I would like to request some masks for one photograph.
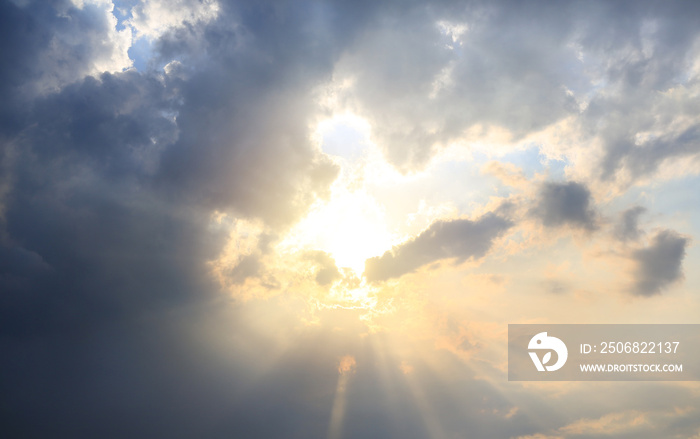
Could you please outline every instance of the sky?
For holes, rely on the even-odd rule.
[[[696,382],[510,382],[507,378],[507,327],[515,323],[700,323],[700,197],[700,3],[676,1],[434,1],[25,0],[0,1],[0,436],[24,438],[477,438],[483,439],[700,438],[700,385]]]

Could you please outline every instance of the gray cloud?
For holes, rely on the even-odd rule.
[[[0,138],[2,181],[0,252],[0,376],[1,435],[11,437],[77,436],[124,437],[176,436],[189,429],[211,437],[246,436],[259,427],[249,419],[263,419],[268,401],[262,392],[254,408],[226,397],[222,389],[244,375],[240,371],[210,374],[212,358],[201,362],[199,348],[181,338],[183,327],[207,320],[210,305],[217,302],[218,288],[205,263],[218,257],[229,236],[210,227],[210,213],[214,209],[241,217],[262,219],[270,229],[283,229],[297,220],[317,197],[324,196],[338,169],[311,144],[309,126],[317,107],[311,92],[329,73],[345,38],[360,24],[362,14],[330,15],[321,22],[330,24],[335,36],[318,45],[319,35],[306,32],[309,10],[293,4],[283,8],[261,3],[237,5],[222,2],[219,20],[206,24],[190,24],[154,43],[158,59],[147,72],[127,71],[85,77],[107,50],[109,25],[91,5],[79,10],[67,2],[0,2],[0,29],[3,60],[0,72]],[[229,418],[248,419],[244,432],[234,423],[213,427],[205,412],[189,404],[196,399],[199,407],[237,407]],[[254,257],[231,269],[238,282],[261,271]],[[275,425],[269,437],[287,437],[283,422]],[[178,57],[166,74],[155,67]],[[190,320],[179,320],[175,314],[188,315]],[[288,410],[286,403],[274,410]]]
[[[365,276],[370,282],[379,281],[402,276],[423,266],[442,259],[455,258],[459,262],[472,258],[477,259],[483,257],[491,247],[493,240],[513,225],[511,221],[497,215],[489,213],[473,221],[465,219],[460,219],[448,221],[437,221],[416,237],[395,247],[381,256],[368,259],[365,263]]]
[[[663,230],[656,235],[648,247],[637,250],[633,253],[633,259],[636,263],[634,284],[632,292],[640,296],[652,296],[660,293],[669,286],[683,278],[682,267],[686,247],[689,243],[689,239],[681,236],[670,230]]]
[[[669,160],[683,158],[696,161],[700,150],[698,141],[699,125],[693,124],[680,130],[670,130],[669,127],[675,119],[688,117],[700,110],[700,103],[691,98],[683,97],[676,101],[665,102],[659,97],[653,94],[639,96],[634,101],[630,97],[628,102],[594,102],[589,114],[584,117],[591,118],[584,123],[596,123],[601,127],[598,132],[605,146],[605,153],[601,158],[600,177],[605,180],[611,180],[623,170],[628,174],[630,179],[627,184],[639,178],[653,175],[663,163]],[[648,135],[651,130],[661,134]],[[644,135],[639,139],[638,134]]]
[[[28,100],[40,95],[57,91],[62,87],[82,78],[95,70],[97,64],[109,64],[110,59],[119,55],[119,49],[110,39],[115,33],[115,29],[107,19],[104,6],[86,2],[81,9],[68,0],[40,1],[29,0],[20,2],[4,1],[0,7],[0,38],[5,65],[0,70],[3,97],[11,98],[14,105],[26,104]]]
[[[600,137],[606,151],[600,158],[600,177],[606,181],[621,173],[631,179],[627,184],[641,177],[652,175],[669,158],[696,157],[700,151],[696,143],[697,124],[671,129],[672,121],[685,118],[697,113],[699,104],[691,90],[698,85],[691,72],[694,46],[699,30],[693,23],[700,11],[697,4],[686,5],[681,2],[673,2],[663,5],[649,1],[641,7],[629,8],[621,4],[596,3],[592,10],[597,24],[581,43],[585,56],[590,56],[593,75],[605,80],[609,92],[595,95],[580,118],[588,135]],[[661,92],[674,90],[681,92],[673,96]],[[651,132],[657,135],[637,137]],[[623,20],[621,6],[625,11]]]
[[[95,56],[111,53],[113,49],[104,37],[109,32],[109,25],[99,13],[98,8],[91,6],[79,11],[69,1],[35,2],[29,1],[22,7],[10,1],[2,1],[0,5],[0,51],[3,61],[0,71],[0,129],[3,135],[16,135],[28,122],[27,113],[35,98],[78,80],[91,70]]]
[[[237,264],[228,271],[225,275],[235,284],[243,284],[248,277],[256,277],[260,274],[261,264],[257,255],[249,255],[240,259]]]
[[[343,277],[337,266],[335,261],[328,253],[320,251],[313,251],[315,252],[310,252],[306,255],[308,259],[316,263],[317,267],[316,275],[315,279],[318,284],[322,286],[328,285],[335,281]]]
[[[664,161],[673,158],[698,158],[697,126],[672,125],[673,120],[690,120],[700,109],[696,96],[697,80],[693,68],[697,39],[700,34],[694,19],[700,12],[698,5],[679,2],[594,2],[523,5],[516,2],[446,2],[418,3],[393,11],[394,20],[381,21],[358,37],[335,68],[336,77],[352,79],[352,86],[345,89],[343,103],[373,121],[373,133],[388,160],[404,171],[423,167],[438,149],[462,138],[470,129],[505,128],[517,139],[571,116],[582,130],[580,139],[600,141],[605,152],[594,160],[593,177],[609,181],[617,175],[627,178],[626,184],[654,173]],[[659,133],[659,138],[641,139],[637,136],[651,131]]]
[[[648,210],[641,206],[636,206],[624,211],[621,215],[619,222],[615,225],[614,232],[616,238],[622,241],[634,241],[638,239],[642,233],[638,225],[639,217]]]
[[[541,220],[544,225],[550,227],[556,227],[568,225],[594,231],[597,227],[596,213],[591,204],[591,194],[587,187],[583,184],[575,182],[561,183],[548,182],[544,184],[540,190],[535,206],[530,210],[530,214]]]
[[[5,303],[2,326],[15,333],[38,330],[17,309],[49,314],[40,327],[69,324],[75,313],[90,323],[102,320],[101,312],[117,316],[160,303],[178,303],[214,290],[206,278],[205,262],[217,256],[225,239],[208,229],[208,212],[215,209],[240,216],[263,219],[270,227],[284,228],[299,218],[316,198],[325,195],[337,172],[336,166],[317,151],[310,142],[308,126],[315,109],[310,90],[329,71],[341,41],[317,48],[315,35],[302,32],[307,16],[290,7],[275,12],[287,16],[282,27],[275,23],[280,15],[267,15],[267,7],[222,5],[219,21],[172,30],[155,43],[159,58],[179,58],[181,68],[174,67],[166,74],[152,69],[84,77],[101,48],[92,33],[109,31],[91,6],[79,11],[67,2],[28,2],[22,7],[3,2],[8,63],[3,63],[1,89],[4,96],[15,97],[0,104],[15,122],[3,128],[1,148],[7,189],[2,201],[5,239],[0,260]],[[78,46],[57,52],[65,62],[46,67],[44,53],[65,31]],[[14,261],[29,253],[56,270],[26,279],[26,264]],[[42,82],[51,68],[62,78],[55,91],[31,94],[26,88]],[[258,271],[248,262],[233,274],[245,277]],[[69,30],[66,14],[87,19],[86,27],[75,17]],[[337,31],[351,32],[355,22],[343,23]],[[234,31],[230,24],[233,18],[245,22]]]
[[[541,286],[547,293],[556,295],[560,295],[565,294],[572,290],[572,287],[569,282],[561,280],[555,279],[548,279],[541,282]]]
[[[470,128],[477,126],[504,126],[518,137],[578,111],[575,100],[566,92],[564,85],[579,88],[585,80],[569,67],[577,63],[576,54],[560,42],[570,37],[573,27],[568,4],[547,5],[548,14],[542,15],[536,9],[513,3],[499,7],[489,3],[471,2],[467,4],[446,2],[441,5],[419,3],[396,13],[396,20],[386,20],[362,35],[340,61],[336,69],[338,77],[352,77],[354,86],[348,92],[347,103],[372,120],[374,133],[389,160],[402,170],[422,168],[438,148],[458,139]],[[437,22],[447,23],[441,29]],[[394,26],[398,19],[403,25]]]

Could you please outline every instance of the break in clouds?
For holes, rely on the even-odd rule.
[[[319,120],[348,111],[366,120],[383,160],[405,177],[422,173],[451,148],[504,163],[521,151],[536,151],[538,164],[522,172],[535,188],[523,194],[503,189],[489,194],[516,207],[508,217],[457,199],[448,216],[436,215],[383,253],[366,259],[363,281],[378,286],[440,261],[485,263],[499,242],[528,235],[530,228],[583,231],[586,238],[614,248],[634,267],[625,279],[632,287],[615,293],[646,301],[677,293],[691,249],[692,220],[652,228],[674,206],[645,204],[634,192],[649,185],[698,175],[700,4],[689,2],[607,2],[321,1],[1,0],[0,9],[0,285],[0,430],[6,437],[324,437],[335,394],[337,373],[325,366],[361,344],[335,332],[305,337],[278,357],[286,370],[267,364],[265,354],[284,344],[266,327],[257,332],[250,328],[268,319],[293,328],[299,321],[288,316],[219,311],[227,302],[208,264],[221,256],[231,235],[211,225],[213,213],[260,224],[269,238],[265,247],[225,272],[235,287],[267,270],[264,263],[278,241],[317,204],[329,200],[341,166],[312,140]],[[582,434],[550,416],[523,415],[494,387],[469,375],[460,402],[491,406],[465,414],[455,410],[449,384],[431,377],[427,366],[394,368],[415,381],[410,385],[396,377],[397,403],[385,418],[370,413],[383,413],[380,373],[361,368],[378,359],[366,352],[357,355],[359,392],[347,394],[346,437],[445,437],[470,431],[480,437],[537,437],[539,430],[566,437]],[[698,432],[693,413],[671,415],[650,403],[645,409],[660,419],[645,437],[687,437]],[[317,265],[314,283],[328,289],[344,277],[331,255],[319,248],[298,258]],[[439,413],[432,420],[417,415],[423,406],[406,402],[422,392],[415,382],[424,384]],[[210,340],[233,332],[233,355],[216,350]],[[299,294],[299,284],[269,282],[276,295]],[[548,175],[540,164],[561,163],[560,175]],[[519,401],[542,407],[536,396],[518,392]],[[588,408],[587,420],[607,415]],[[692,396],[679,391],[679,398],[693,405]]]

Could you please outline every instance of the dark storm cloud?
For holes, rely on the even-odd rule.
[[[540,190],[536,204],[529,213],[539,219],[546,227],[556,227],[568,225],[589,230],[593,230],[597,228],[595,211],[591,205],[591,194],[586,186],[578,182],[558,183],[550,182],[544,184]]]
[[[3,318],[0,326],[14,334],[93,324],[107,318],[128,315],[138,308],[182,303],[195,298],[204,298],[214,289],[207,279],[205,262],[216,257],[226,239],[208,229],[208,213],[215,209],[265,221],[270,227],[285,227],[297,219],[317,196],[324,196],[338,169],[311,145],[309,126],[315,108],[311,90],[330,70],[343,41],[356,24],[340,13],[346,4],[336,8],[314,6],[222,5],[219,18],[210,24],[174,29],[155,43],[161,58],[176,57],[180,60],[164,73],[130,71],[83,78],[101,46],[90,46],[95,33],[107,26],[89,6],[79,11],[68,3],[29,3],[23,7],[2,3],[12,20],[3,29],[11,63],[3,63],[3,93],[28,101],[23,107],[7,100],[0,105],[18,115],[2,139],[4,176],[2,264]],[[259,272],[259,268],[253,259],[232,270],[239,281]],[[53,47],[62,62],[50,65],[45,51]],[[319,15],[318,23],[308,32],[307,11]],[[74,28],[66,27],[66,14],[87,19],[85,27],[78,18],[71,18]],[[333,20],[338,20],[335,38],[321,38],[333,28]],[[41,315],[39,326],[22,313]],[[31,94],[25,90],[29,87],[44,92]],[[76,44],[65,46],[56,43],[66,40]]]
[[[653,238],[652,243],[647,247],[633,252],[633,258],[636,263],[636,267],[633,291],[634,294],[642,296],[652,296],[660,293],[669,286],[683,278],[682,265],[689,239],[681,236],[670,230],[665,230],[660,232]]]
[[[178,127],[172,115],[175,105],[173,94],[159,78],[142,75],[133,70],[116,75],[104,73],[99,79],[88,77],[78,83],[67,86],[60,92],[36,100],[30,116],[34,123],[23,132],[21,139],[22,145],[29,145],[37,156],[32,163],[33,166],[44,166],[51,161],[65,162],[65,166],[78,168],[82,166],[104,177],[123,177],[127,175],[144,178],[157,172],[160,152],[178,138]],[[53,165],[56,171],[61,172],[61,165]]]
[[[3,62],[0,72],[1,88],[4,96],[16,98],[12,103],[16,105],[29,99],[40,93],[55,91],[61,87],[80,78],[94,68],[96,62],[105,61],[117,54],[117,50],[107,36],[113,30],[112,25],[107,19],[103,8],[88,3],[81,8],[76,8],[70,0],[53,0],[49,1],[3,1],[0,7],[0,45]]]
[[[370,282],[379,281],[402,276],[423,266],[442,259],[455,258],[459,263],[471,258],[477,259],[483,257],[491,247],[493,240],[513,225],[511,221],[491,213],[473,221],[465,219],[460,219],[448,221],[437,221],[416,237],[395,247],[381,256],[368,259],[365,263],[365,276]]]
[[[79,11],[66,1],[29,2],[29,6],[21,7],[10,1],[1,1],[0,6],[0,56],[2,60],[0,67],[0,131],[14,134],[27,120],[23,117],[33,98],[47,91],[55,90],[59,87],[76,80],[91,69],[93,59],[96,55],[113,52],[103,36],[108,30],[108,24],[93,6]]]
[[[614,233],[617,239],[624,241],[634,241],[638,239],[642,232],[639,228],[638,223],[640,216],[648,210],[641,206],[636,206],[626,210],[622,213],[619,221],[614,228]]]
[[[0,434],[4,437],[128,437],[188,436],[187,427],[208,437],[245,436],[260,426],[249,420],[265,418],[268,398],[290,401],[296,391],[264,394],[252,406],[226,398],[226,383],[246,379],[232,371],[213,376],[194,343],[178,338],[182,325],[193,324],[173,317],[214,302],[217,290],[206,263],[219,255],[229,236],[210,228],[210,213],[215,209],[242,217],[262,219],[271,228],[283,228],[295,221],[318,196],[323,196],[338,170],[311,145],[309,127],[316,107],[310,91],[331,73],[332,64],[365,13],[345,5],[316,8],[315,3],[289,5],[254,3],[239,5],[222,4],[220,18],[209,24],[186,24],[185,31],[174,29],[154,44],[163,63],[177,57],[181,64],[172,64],[166,73],[156,70],[117,72],[85,77],[105,51],[107,24],[92,5],[79,10],[66,2],[25,2],[23,7],[3,0],[0,4],[2,59],[0,74],[0,143],[3,175],[0,179],[0,371]],[[248,424],[212,422],[210,416],[220,406],[237,407],[237,420],[248,419]],[[258,274],[258,261],[253,258],[232,269],[237,280]],[[287,423],[272,425],[269,437],[293,437],[282,431]],[[309,27],[309,13],[321,14],[317,24]],[[206,321],[207,314],[192,313],[192,321]],[[286,403],[274,409],[288,411]]]
[[[216,257],[222,237],[205,229],[209,216],[177,201],[160,196],[152,180],[158,169],[159,151],[177,139],[178,129],[169,113],[173,110],[172,92],[157,78],[130,71],[119,74],[104,74],[98,79],[90,77],[65,87],[59,92],[36,98],[25,116],[30,122],[19,135],[4,144],[9,191],[4,198],[4,239],[1,245],[11,254],[32,253],[52,269],[28,278],[12,261],[3,261],[1,326],[4,331],[18,335],[85,328],[113,318],[121,318],[154,306],[170,306],[188,302],[196,291],[211,291],[203,262]]]

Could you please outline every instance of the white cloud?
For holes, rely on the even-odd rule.
[[[128,22],[135,32],[137,38],[143,36],[154,39],[171,29],[182,26],[187,23],[195,25],[201,25],[211,21],[218,17],[220,10],[220,6],[217,0],[143,0],[132,9],[132,17]]]

